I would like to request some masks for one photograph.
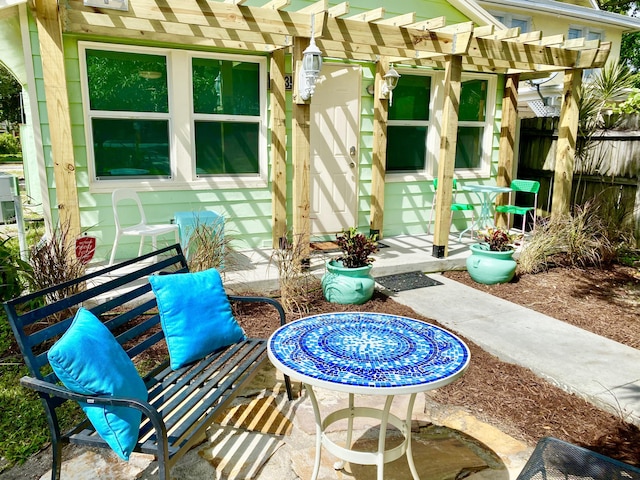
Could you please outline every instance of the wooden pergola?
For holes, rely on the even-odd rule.
[[[603,67],[610,50],[610,44],[580,39],[566,40],[560,35],[546,37],[540,32],[519,33],[519,29],[496,30],[493,26],[475,27],[472,22],[447,25],[444,17],[418,21],[414,12],[386,19],[382,8],[350,16],[348,2],[329,8],[327,0],[322,0],[296,11],[286,10],[291,0],[270,0],[260,7],[244,6],[244,0],[129,0],[128,11],[83,6],[82,0],[70,0],[66,10],[58,10],[56,0],[34,0],[49,117],[57,199],[61,222],[69,225],[70,233],[80,234],[80,225],[69,108],[64,71],[62,33],[174,43],[197,47],[212,47],[248,52],[268,52],[271,56],[272,212],[274,246],[286,235],[285,52],[292,52],[296,73],[313,32],[317,44],[325,57],[376,62],[372,192],[370,228],[382,237],[386,152],[386,132],[388,101],[380,95],[379,87],[389,65],[419,65],[445,70],[445,95],[438,168],[439,187],[437,196],[434,238],[434,256],[447,256],[452,179],[454,169],[462,71],[504,74],[506,79],[504,92],[499,152],[498,185],[509,185],[513,169],[518,81],[558,71],[564,71],[564,88],[558,142],[552,212],[559,213],[568,211],[578,125],[578,96],[582,69]],[[297,95],[297,74],[294,79],[293,136],[293,230],[295,237],[309,245],[310,105]]]

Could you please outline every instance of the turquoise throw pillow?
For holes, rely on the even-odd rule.
[[[90,311],[80,308],[69,328],[47,353],[48,359],[55,373],[63,384],[70,390],[80,394],[123,397],[146,401],[148,397],[147,390],[133,363],[124,350],[106,326],[101,323]],[[142,413],[136,409],[125,407],[91,405],[80,402],[82,408],[98,433],[122,459],[127,461],[137,442]]]
[[[219,272],[213,268],[202,272],[150,276],[149,281],[156,296],[162,327],[165,334],[172,369],[177,369],[204,357],[218,349],[246,339],[244,332],[233,316],[230,304],[223,287]]]

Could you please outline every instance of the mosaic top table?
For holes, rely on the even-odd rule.
[[[268,342],[268,357],[280,371],[303,381],[313,406],[316,424],[316,455],[312,480],[316,480],[320,466],[321,447],[343,460],[365,465],[377,465],[377,479],[383,480],[384,464],[406,455],[414,479],[419,479],[411,453],[411,417],[416,394],[448,384],[461,376],[469,364],[470,355],[468,347],[455,335],[433,325],[413,319],[393,315],[363,312],[340,312],[307,317],[283,326],[273,333]],[[377,451],[371,452],[350,450],[354,417],[366,417],[381,420]],[[330,413],[323,419],[312,387],[349,393],[349,407]],[[348,422],[346,448],[335,443],[324,434],[328,426],[344,418]],[[354,394],[385,395],[386,399],[383,409],[354,406]],[[406,416],[403,420],[390,413],[393,397],[401,394],[410,394]],[[405,436],[401,444],[385,451],[386,428],[389,422]],[[335,468],[342,468],[342,461]]]

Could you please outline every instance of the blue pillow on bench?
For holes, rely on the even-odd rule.
[[[215,268],[199,272],[150,276],[149,281],[156,297],[162,325],[165,335],[172,369],[177,369],[202,358],[218,349],[246,339],[244,332],[233,316],[230,304],[223,287],[219,272]]]
[[[71,391],[82,394],[98,396],[115,396],[147,401],[147,390],[132,361],[107,327],[100,322],[90,311],[80,308],[69,328],[51,348],[47,355],[52,368],[62,383]],[[141,420],[141,411],[127,407],[92,405],[80,402],[82,408],[98,433],[122,459],[127,461],[137,442]]]

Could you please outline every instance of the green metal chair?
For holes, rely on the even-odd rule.
[[[496,218],[499,213],[506,213],[508,216],[508,225],[510,225],[511,215],[522,215],[522,223],[521,232],[525,234],[526,221],[527,215],[531,212],[535,224],[535,211],[537,207],[538,194],[540,187],[539,181],[515,179],[510,183],[511,192],[509,192],[509,204],[496,206]],[[527,202],[523,205],[516,205],[516,197],[518,193],[525,193],[529,200],[533,199],[533,202]]]
[[[453,178],[453,203],[451,204],[450,225],[451,225],[453,217],[454,212],[463,211],[471,211],[471,221],[472,221],[470,230],[471,238],[473,238],[474,212],[474,208],[472,204],[455,202],[457,190],[457,179]],[[437,190],[438,183],[438,179],[434,177],[433,182],[434,192],[432,205],[431,210],[429,223],[427,227],[427,235],[431,234],[431,226],[433,219],[433,214],[436,204],[436,197],[435,193]],[[465,229],[460,236],[466,231]]]

